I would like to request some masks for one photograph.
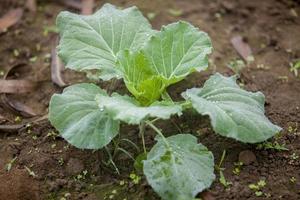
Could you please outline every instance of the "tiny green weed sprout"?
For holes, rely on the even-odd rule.
[[[296,62],[292,63],[290,63],[290,71],[293,72],[296,77],[298,76],[298,70],[300,70],[300,60],[299,58]]]
[[[297,160],[299,157],[296,153],[292,153],[290,156],[291,159],[293,160]]]
[[[246,65],[243,60],[240,59],[236,59],[231,61],[227,64],[227,67],[231,69],[233,72],[239,76],[240,76],[241,71],[246,67]]]
[[[257,145],[257,149],[261,149],[260,150],[262,149],[267,150],[272,149],[278,151],[289,151],[289,149],[285,147],[285,144],[281,144],[276,141],[272,142],[267,142],[269,141],[265,142],[264,142]]]
[[[184,79],[191,73],[205,71],[208,67],[208,56],[212,51],[212,44],[208,35],[187,22],[181,21],[164,26],[159,30],[153,30],[149,22],[135,6],[121,10],[110,4],[106,4],[94,14],[89,16],[84,16],[62,11],[57,18],[57,26],[61,38],[57,53],[69,69],[89,73],[100,80],[122,79],[131,95],[123,95],[109,92],[91,83],[76,84],[65,88],[62,94],[54,94],[51,99],[49,109],[49,119],[52,124],[59,132],[61,136],[71,144],[82,149],[99,149],[103,148],[110,153],[110,159],[108,163],[115,165],[113,161],[113,153],[106,147],[120,132],[120,124],[124,123],[139,126],[143,149],[139,153],[144,154],[136,165],[145,175],[148,182],[161,198],[167,200],[187,200],[195,198],[197,194],[210,186],[215,178],[214,171],[214,158],[212,153],[191,134],[175,134],[166,138],[161,130],[155,126],[155,122],[160,119],[169,119],[174,115],[180,116],[184,111],[193,109],[201,115],[208,115],[215,133],[246,143],[257,143],[265,141],[279,132],[281,128],[271,123],[264,114],[265,97],[261,92],[249,92],[242,89],[236,82],[237,76],[226,77],[218,73],[211,76],[201,88],[191,88],[182,93],[182,101],[173,101],[167,92],[168,87]],[[152,128],[156,134],[156,143],[149,152],[144,140],[145,126]]]
[[[240,175],[241,170],[244,164],[242,163],[244,162],[242,162],[238,161],[240,162],[235,162],[234,165],[235,166],[232,172],[236,175],[238,175],[236,176]]]
[[[129,177],[130,177],[130,178],[134,184],[139,184],[139,183],[141,179],[142,178],[134,173],[131,173]]]
[[[255,191],[255,195],[258,197],[261,197],[264,193],[266,197],[267,196],[269,195],[267,194],[262,192],[263,189],[266,185],[266,181],[264,180],[260,180],[255,184],[253,183],[248,185],[248,186],[251,190]]]
[[[255,191],[260,190],[266,186],[266,181],[264,180],[259,180],[256,184],[252,183],[254,184],[249,184],[249,188],[252,190],[257,190]]]
[[[215,166],[216,170],[219,171],[219,182],[226,188],[228,188],[231,184],[232,186],[232,182],[226,180],[226,179],[223,172],[226,169],[222,167],[222,165],[225,159],[226,155],[226,150],[224,150],[222,154],[221,158],[218,165]]]
[[[295,183],[297,180],[293,175],[290,179],[291,184],[292,183]]]

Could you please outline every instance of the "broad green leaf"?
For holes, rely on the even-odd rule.
[[[181,80],[191,73],[195,71],[200,71],[205,70],[208,66],[208,60],[207,55],[211,53],[212,49],[211,41],[209,37],[206,33],[199,31],[199,29],[186,22],[181,21],[163,27],[160,32],[155,33],[151,38],[146,44],[142,50],[151,64],[151,68],[156,74],[161,76],[165,84],[168,85],[172,84]]]
[[[77,84],[66,88],[62,94],[56,94],[52,96],[49,108],[49,119],[52,125],[60,132],[61,136],[71,144],[79,148],[92,149],[98,149],[103,147],[109,143],[118,133],[119,129],[119,122],[113,119],[104,111],[99,109],[98,105],[94,97],[99,94],[104,96],[107,94],[94,84],[88,84],[84,83],[82,84]]]
[[[158,76],[154,74],[153,70],[150,67],[149,61],[146,59],[145,55],[141,52],[131,52],[126,50],[118,54],[118,66],[124,75],[123,75],[125,83],[128,89],[137,99],[140,102],[144,105],[148,105],[159,99],[161,95],[165,88],[161,80]]]
[[[116,56],[119,51],[124,49],[137,50],[143,46],[153,32],[151,26],[147,20],[136,7],[132,7],[122,10],[117,9],[116,7],[110,4],[105,4],[101,9],[94,14],[89,16],[85,16],[71,13],[66,11],[60,13],[57,18],[57,25],[60,31],[61,39],[59,46],[59,55],[66,64],[67,67],[75,70],[82,71],[93,69],[97,69],[105,73],[104,80],[113,77],[121,77],[119,71],[115,68],[116,62]]]
[[[139,124],[143,120],[149,117],[155,118],[168,119],[171,117],[169,116],[176,114],[181,115],[181,106],[168,102],[157,102],[146,107],[140,105],[134,98],[127,96],[122,96],[116,93],[112,94],[112,96],[108,96],[99,94],[96,98],[100,109],[104,109],[114,120],[119,120],[125,122],[129,124]]]
[[[147,158],[144,162],[144,167],[143,169],[149,183],[156,192],[165,200],[191,200],[200,192],[209,187],[215,178],[214,171],[214,160],[213,155],[206,147],[201,144],[197,144],[197,138],[189,134],[179,134],[167,138],[167,144],[164,143],[163,139],[159,138],[157,143],[148,154]]]
[[[183,95],[187,99],[191,100],[193,106],[200,114],[209,115],[213,129],[218,133],[224,136],[236,139],[243,142],[252,143],[262,142],[273,136],[281,130],[281,128],[271,123],[264,114],[264,95],[260,92],[255,93],[246,91],[240,88],[236,83],[236,77],[225,77],[218,73],[209,78],[204,84],[203,88],[195,88],[187,90]]]

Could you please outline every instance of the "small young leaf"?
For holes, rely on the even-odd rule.
[[[197,138],[189,134],[179,134],[166,138],[169,144],[169,148],[160,138],[157,143],[148,154],[147,158],[144,162],[144,173],[146,176],[149,183],[158,194],[165,200],[185,200],[192,199],[200,192],[209,187],[215,178],[214,172],[214,161],[212,153],[208,151],[206,147],[201,144],[197,144]]]
[[[57,18],[57,25],[60,31],[61,39],[58,52],[63,61],[66,63],[66,67],[79,71],[83,71],[93,69],[97,69],[104,72],[106,74],[102,78],[107,79],[114,77],[121,77],[119,71],[115,68],[116,60],[116,56],[119,51],[125,49],[136,50],[143,46],[153,32],[150,24],[147,20],[136,7],[132,7],[122,10],[116,8],[110,4],[105,4],[101,9],[94,14],[89,16],[78,15],[65,11],[60,13]]]
[[[66,88],[62,94],[56,94],[52,96],[49,108],[49,119],[52,125],[60,132],[61,136],[71,144],[79,148],[92,149],[98,149],[103,147],[109,143],[118,133],[119,129],[119,121],[113,120],[104,110],[100,110],[94,97],[99,94],[106,95],[106,93],[94,84],[87,84],[77,84]]]
[[[195,71],[200,71],[205,70],[208,66],[208,60],[207,55],[211,53],[212,49],[211,41],[209,37],[206,33],[199,31],[199,29],[186,22],[181,21],[163,27],[160,32],[156,32],[146,44],[143,50],[147,58],[150,62],[152,70],[158,75],[162,76],[162,79],[167,86],[171,84],[175,83],[181,80],[191,73]]]
[[[118,53],[118,66],[124,75],[124,80],[126,85],[128,89],[136,98],[140,103],[144,105],[148,105],[159,99],[161,95],[165,88],[160,78],[154,72],[150,67],[150,61],[146,59],[144,53],[140,52],[131,52],[128,50]]]
[[[132,94],[144,105],[148,105],[159,99],[166,88],[168,86],[181,80],[194,71],[198,71],[205,70],[208,65],[207,55],[211,52],[212,48],[210,40],[206,33],[200,31],[196,28],[186,22],[178,22],[165,26],[158,32],[156,32],[140,51],[133,52],[126,50],[118,54],[118,66],[123,75],[127,87]]]
[[[122,96],[114,92],[111,97],[105,95],[99,94],[96,98],[100,109],[104,109],[114,120],[119,120],[125,122],[129,124],[139,124],[140,122],[148,117],[152,117],[164,119],[169,119],[171,115],[177,114],[181,116],[181,106],[175,104],[170,102],[156,102],[147,107],[141,106],[134,98],[127,96]]]
[[[212,126],[215,132],[227,137],[233,138],[242,142],[253,143],[261,142],[273,136],[281,130],[281,128],[271,123],[264,114],[264,95],[260,92],[253,93],[241,89],[236,83],[236,77],[225,77],[218,73],[209,78],[204,84],[203,88],[193,88],[186,91],[183,95],[185,98],[191,101],[193,106],[200,114],[207,115],[210,117]]]

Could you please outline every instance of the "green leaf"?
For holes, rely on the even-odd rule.
[[[207,55],[211,53],[212,47],[210,39],[208,35],[186,22],[181,21],[163,27],[160,32],[154,34],[142,50],[145,54],[151,65],[150,66],[157,75],[160,75],[164,83],[168,86],[181,80],[194,71],[200,71],[205,70],[208,66],[208,60]]]
[[[122,96],[114,92],[111,97],[101,94],[96,97],[100,109],[104,109],[114,120],[119,120],[127,123],[128,124],[138,124],[142,121],[149,117],[165,119],[169,119],[171,115],[177,114],[181,116],[181,106],[170,102],[156,102],[147,107],[141,106],[134,98],[127,96]]]
[[[271,123],[264,114],[264,104],[265,100],[264,95],[260,92],[253,93],[241,89],[236,83],[236,77],[225,77],[218,73],[209,78],[204,84],[203,88],[195,88],[187,90],[183,95],[186,99],[191,100],[193,107],[201,114],[210,116],[212,126],[215,132],[227,137],[233,138],[242,142],[253,143],[261,142],[273,136],[281,130],[281,128]]]
[[[118,54],[118,65],[120,69],[124,75],[124,80],[126,85],[128,89],[136,98],[140,102],[144,105],[148,105],[159,99],[161,95],[165,88],[159,76],[156,76],[153,71],[150,67],[150,63],[142,52],[131,52],[126,50]]]
[[[59,55],[66,64],[67,67],[74,70],[83,71],[93,69],[97,69],[106,74],[103,78],[107,79],[113,77],[120,77],[120,72],[115,68],[116,64],[116,56],[119,51],[124,49],[137,50],[143,46],[153,32],[151,26],[147,20],[136,7],[132,7],[122,10],[116,8],[110,4],[105,4],[101,9],[94,14],[89,16],[78,15],[65,11],[60,13],[57,18],[57,25],[60,31],[61,39],[59,46]]]
[[[137,172],[142,172],[143,170],[143,165],[144,165],[143,161],[147,159],[147,153],[144,152],[140,154],[135,158],[134,167]]]
[[[88,84],[84,83],[82,84],[77,84],[66,88],[62,94],[56,94],[52,96],[49,108],[49,119],[52,125],[60,132],[61,136],[71,144],[79,148],[92,149],[98,149],[105,146],[118,134],[119,128],[119,122],[113,119],[104,111],[100,110],[94,97],[99,94],[104,96],[107,94],[94,84]]]
[[[208,65],[207,55],[210,53],[212,48],[210,40],[206,33],[200,31],[191,25],[185,22],[179,22],[168,25],[162,28],[161,32],[156,32],[140,51],[133,52],[128,50],[118,53],[118,66],[121,72],[122,71],[126,86],[133,95],[144,105],[148,105],[159,99],[161,95],[169,85],[179,81],[194,71],[200,71],[206,69]]]
[[[166,138],[168,144],[165,144],[162,138],[159,138],[157,143],[148,154],[147,158],[144,162],[144,173],[146,176],[149,183],[156,192],[165,200],[187,200],[192,199],[200,192],[209,187],[215,178],[214,171],[214,160],[213,155],[206,147],[201,144],[197,144],[197,138],[189,134],[179,134]]]

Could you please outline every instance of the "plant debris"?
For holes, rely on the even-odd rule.
[[[234,36],[231,40],[231,42],[233,46],[238,53],[241,57],[242,58],[247,62],[248,62],[250,58],[251,60],[252,55],[252,51],[249,45],[245,41],[242,36]]]
[[[10,99],[5,95],[1,96],[1,98],[2,101],[7,107],[15,112],[20,113],[22,116],[27,117],[32,117],[37,115],[34,110],[30,107],[16,100]]]
[[[36,0],[27,0],[26,3],[26,7],[30,12],[35,13],[37,11],[37,7]]]
[[[52,82],[56,84],[61,87],[63,87],[67,85],[64,81],[61,73],[64,68],[64,66],[57,54],[56,43],[57,45],[57,38],[55,38],[52,46],[51,55],[51,76]]]
[[[0,93],[14,94],[18,94],[31,92],[34,91],[37,86],[37,82],[32,81],[28,80],[0,80]]]
[[[7,29],[17,23],[21,18],[23,14],[23,9],[19,8],[15,9],[13,9],[9,11],[3,16],[0,19],[0,32],[6,31]]]
[[[78,0],[59,0],[58,2],[68,7],[73,8],[80,10],[81,10],[82,6],[81,2]]]
[[[94,4],[94,0],[82,0],[82,3],[81,14],[86,15],[91,15],[93,12]]]

